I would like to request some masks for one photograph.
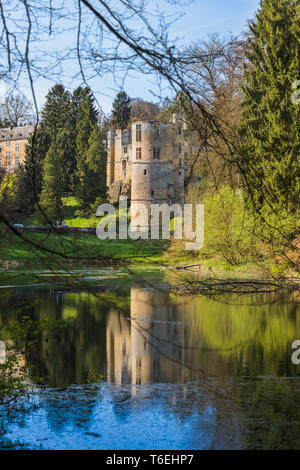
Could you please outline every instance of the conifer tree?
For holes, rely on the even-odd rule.
[[[292,98],[294,82],[300,78],[300,3],[292,0],[262,0],[256,19],[250,26],[252,36],[248,56],[249,63],[245,75],[245,80],[241,134],[243,138],[243,143],[238,164],[244,176],[252,204],[257,212],[263,214],[265,219],[275,214],[288,216],[295,213],[299,207],[300,191],[300,124],[300,105],[294,105]],[[292,237],[296,235],[291,233]]]
[[[56,142],[53,142],[50,146],[43,163],[43,184],[40,199],[40,204],[47,217],[42,214],[39,215],[43,223],[50,221],[53,225],[58,221],[61,222],[63,217],[62,190],[62,179],[61,162],[56,147]]]
[[[112,119],[114,124],[116,128],[126,129],[129,123],[131,116],[131,106],[130,99],[126,92],[122,91],[117,94],[117,95],[113,103],[112,112]]]
[[[73,174],[76,166],[76,149],[75,142],[76,136],[75,132],[76,124],[76,116],[74,116],[73,101],[71,93],[65,89],[63,85],[58,84],[51,88],[46,97],[46,102],[42,111],[42,122],[41,126],[42,132],[49,135],[51,142],[57,141],[58,149],[61,158],[62,172],[62,178],[64,191],[68,191],[72,189]]]
[[[62,128],[69,126],[72,121],[72,97],[69,91],[65,90],[64,86],[61,84],[57,84],[52,87],[46,96],[46,102],[43,108],[42,113],[42,127],[55,139],[58,131]]]
[[[27,189],[27,193],[30,203],[28,209],[29,212],[34,212],[34,206],[38,199],[42,188],[42,168],[44,159],[51,143],[51,137],[44,129],[38,128],[35,133],[30,138],[25,151],[25,163],[24,167],[25,175],[25,184]]]
[[[76,127],[76,163],[77,167],[76,176],[76,189],[75,191],[77,195],[82,202],[84,201],[83,194],[85,175],[88,168],[87,161],[87,154],[89,147],[89,140],[94,127],[94,126],[98,125],[98,113],[95,106],[94,99],[91,93],[84,92],[81,97],[81,100],[78,107]]]
[[[78,195],[84,209],[89,210],[89,207],[97,201],[99,202],[104,200],[106,196],[106,151],[103,143],[104,139],[104,135],[97,124],[94,124],[88,143],[89,145],[88,149],[86,153],[86,158],[84,164],[84,172],[81,179]]]

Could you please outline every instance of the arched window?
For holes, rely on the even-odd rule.
[[[122,160],[122,170],[123,174],[127,175],[126,174],[126,170],[127,164],[126,160]]]

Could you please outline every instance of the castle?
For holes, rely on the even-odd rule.
[[[136,204],[144,203],[147,207],[154,203],[159,204],[165,203],[170,204],[176,203],[184,205],[184,177],[185,165],[184,156],[185,134],[185,123],[174,114],[171,122],[165,122],[138,120],[132,123],[126,130],[116,129],[109,129],[107,137],[107,183],[111,202],[117,202],[120,197],[125,196],[130,198],[132,207]]]

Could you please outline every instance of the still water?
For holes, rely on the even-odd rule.
[[[33,391],[11,411],[0,407],[0,448],[59,449],[300,449],[300,367],[292,364],[292,342],[300,337],[300,294],[279,295],[271,294],[236,296],[224,295],[215,299],[199,296],[176,296],[162,284],[156,288],[128,279],[126,285],[116,278],[92,293],[78,289],[18,287],[10,290],[10,294],[0,296],[1,322],[17,318],[16,306],[30,305],[30,316],[36,320],[48,317],[65,320],[68,326],[51,333],[42,333],[39,343],[23,357],[23,364],[29,369],[33,386],[39,377],[45,379],[46,389]],[[104,378],[99,382],[95,381],[100,375]]]

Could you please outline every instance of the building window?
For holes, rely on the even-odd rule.
[[[123,148],[123,153],[126,154],[128,153],[128,148],[129,147],[125,146]]]
[[[10,141],[7,141],[6,143],[6,147],[10,147]]]
[[[145,168],[144,173],[145,176],[147,174],[147,170]]]
[[[16,155],[15,158],[15,166],[19,166],[20,162],[20,157]]]
[[[153,159],[160,159],[160,147],[153,147]]]
[[[137,124],[136,127],[136,141],[141,141],[141,124]]]
[[[126,160],[122,160],[122,171],[125,176],[126,174],[126,167],[127,165]]]
[[[18,152],[20,151],[20,145],[21,144],[17,143],[15,145],[15,151]]]
[[[140,148],[136,148],[136,159],[138,160],[142,158],[142,149]]]
[[[6,154],[6,158],[7,160],[10,159],[11,155],[10,156],[10,151],[7,151]]]
[[[178,134],[181,135],[182,134],[182,130],[181,125],[178,130]]]
[[[178,153],[181,154],[182,150],[181,146],[179,144],[178,149]]]
[[[152,189],[151,194],[151,196],[154,196],[154,191]]]

